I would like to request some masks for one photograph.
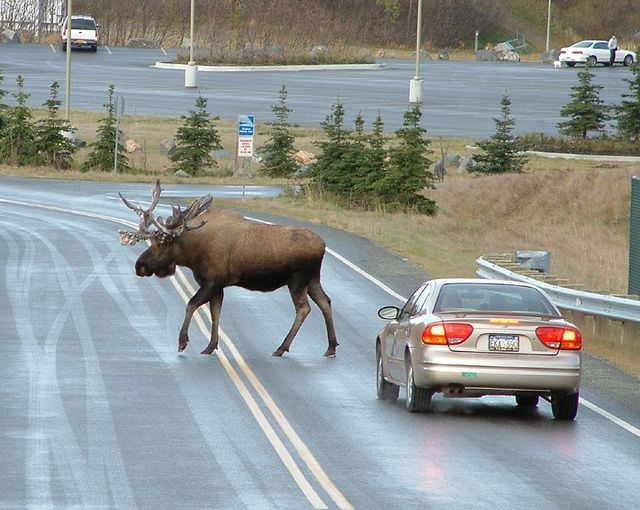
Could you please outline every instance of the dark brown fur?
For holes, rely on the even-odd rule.
[[[235,286],[260,291],[272,291],[284,286],[288,286],[295,308],[296,316],[290,331],[273,355],[280,356],[289,349],[295,336],[310,310],[307,295],[317,304],[324,316],[328,338],[328,347],[325,356],[334,356],[337,344],[333,323],[330,300],[322,288],[320,281],[320,272],[326,245],[321,238],[307,229],[293,226],[264,225],[251,222],[229,211],[218,208],[211,208],[196,218],[208,221],[202,228],[186,232],[170,240],[162,242],[162,236],[152,238],[151,245],[136,261],[136,274],[141,277],[156,275],[162,278],[174,274],[177,266],[183,266],[191,269],[200,288],[188,303],[184,320],[179,337],[179,351],[183,351],[188,343],[188,327],[193,314],[198,307],[209,302],[212,320],[211,340],[202,353],[211,354],[218,346],[218,327],[224,287]]]

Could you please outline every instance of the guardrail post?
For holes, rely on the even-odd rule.
[[[595,339],[601,339],[607,337],[609,322],[609,318],[602,316],[592,316],[593,320],[593,335]]]
[[[620,343],[622,344],[631,342],[638,341],[640,334],[640,329],[637,323],[629,321],[623,321],[621,330]]]

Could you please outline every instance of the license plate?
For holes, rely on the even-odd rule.
[[[489,335],[489,340],[488,347],[490,351],[498,351],[517,352],[519,349],[519,337],[515,335]]]
[[[83,40],[80,39],[75,41],[76,44],[81,45],[86,44],[86,42],[87,41]]]

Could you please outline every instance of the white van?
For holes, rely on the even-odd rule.
[[[72,15],[71,20],[71,48],[88,48],[92,51],[96,53],[98,44],[98,30],[99,26],[96,22],[93,17],[81,15]],[[61,30],[61,40],[62,50],[66,52],[67,42],[67,22],[68,18],[65,18]]]

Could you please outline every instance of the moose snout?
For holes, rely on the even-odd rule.
[[[139,260],[137,261],[136,262],[135,267],[136,275],[140,277],[151,276],[153,275],[153,271],[148,268],[143,261]]]

